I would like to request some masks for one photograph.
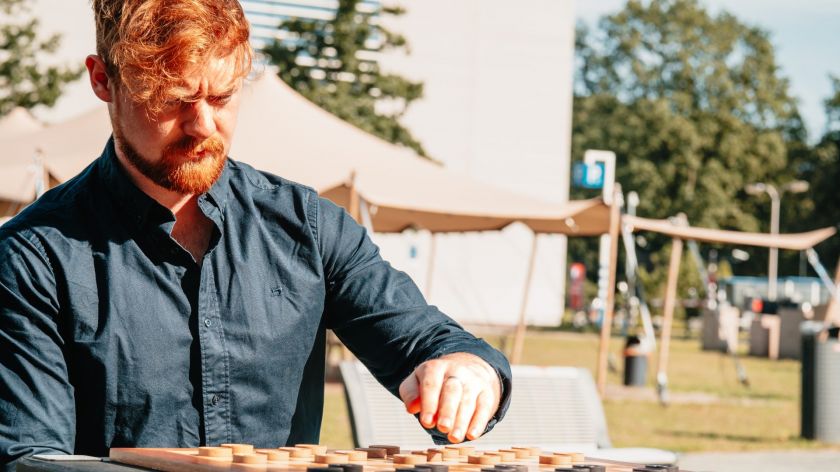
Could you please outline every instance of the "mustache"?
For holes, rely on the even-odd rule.
[[[198,139],[190,136],[186,136],[173,143],[169,144],[163,151],[163,155],[186,155],[191,157],[195,156],[197,157],[200,153],[205,152],[216,156],[221,155],[224,151],[224,145],[220,139],[214,136],[206,139]]]

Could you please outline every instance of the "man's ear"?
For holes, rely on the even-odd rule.
[[[106,65],[100,56],[96,55],[89,55],[86,59],[85,64],[87,68],[92,89],[95,95],[104,102],[113,102],[113,97],[111,83],[106,71]]]

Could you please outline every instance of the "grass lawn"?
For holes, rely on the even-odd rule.
[[[738,382],[733,359],[720,353],[701,351],[699,340],[673,339],[668,374],[672,403],[662,407],[656,400],[651,388],[627,395],[625,390],[617,387],[621,383],[620,372],[610,373],[607,381],[611,386],[604,403],[612,445],[619,447],[657,447],[681,452],[824,448],[840,448],[799,438],[800,365],[798,361],[772,361],[765,359],[741,357],[751,383],[748,389]],[[589,333],[545,332],[530,332],[527,338],[523,357],[525,364],[578,366],[590,369],[594,375],[597,358],[598,335]],[[322,427],[321,442],[336,447],[351,447],[352,440],[343,391],[339,385],[329,385],[326,392],[324,423]],[[610,348],[621,371],[623,339],[613,338]],[[654,386],[655,357],[648,364],[649,385]],[[490,336],[486,340],[499,347],[501,338]]]

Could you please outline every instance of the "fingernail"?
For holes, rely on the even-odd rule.
[[[452,436],[456,437],[459,441],[460,440],[463,438],[463,433],[461,429],[456,429],[452,432]]]
[[[438,425],[439,425],[446,428],[450,427],[452,422],[449,418],[443,418],[438,421]]]
[[[471,429],[470,435],[471,435],[473,439],[477,438],[481,435],[482,431],[480,429],[476,428],[472,430]]]
[[[422,416],[421,421],[422,423],[427,424],[427,425],[432,423],[433,419],[433,415],[431,413],[427,413]]]

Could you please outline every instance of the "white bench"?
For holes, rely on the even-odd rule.
[[[604,412],[592,376],[587,369],[567,367],[542,367],[517,365],[513,367],[513,388],[510,407],[504,419],[490,433],[470,444],[483,449],[507,448],[516,445],[538,446],[544,450],[582,452],[594,458],[641,463],[676,463],[676,456],[673,452],[646,448],[611,448]],[[367,446],[373,444],[398,444],[405,449],[421,449],[435,446],[431,438],[414,417],[406,413],[402,402],[384,389],[360,362],[348,361],[340,365],[348,402],[354,439],[357,446]]]

